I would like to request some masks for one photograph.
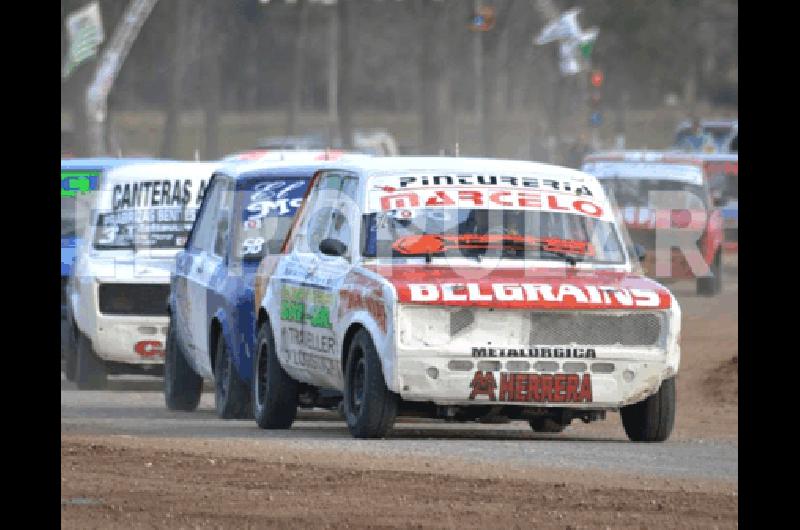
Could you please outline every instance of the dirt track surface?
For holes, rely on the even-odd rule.
[[[618,414],[610,413],[606,421],[589,424],[575,423],[562,434],[536,434],[521,421],[498,425],[449,423],[402,419],[388,440],[352,440],[342,421],[330,413],[306,412],[290,431],[260,431],[252,421],[221,421],[213,415],[213,394],[205,393],[198,412],[185,414],[165,411],[159,380],[117,378],[106,392],[79,392],[62,378],[62,524],[63,528],[242,527],[421,527],[425,528],[490,527],[502,528],[541,527],[549,528],[660,527],[732,528],[737,526],[738,384],[737,283],[729,267],[723,295],[711,299],[694,297],[692,283],[671,284],[683,308],[682,361],[678,383],[678,414],[672,438],[664,444],[633,444],[626,440]]]

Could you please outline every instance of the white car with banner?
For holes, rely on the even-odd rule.
[[[218,163],[198,162],[164,162],[120,166],[107,172],[96,195],[89,225],[76,256],[75,265],[67,287],[68,316],[75,344],[66,360],[66,376],[81,389],[104,388],[109,373],[129,373],[146,372],[160,374],[163,366],[165,336],[168,324],[167,301],[176,254],[184,246],[202,199],[206,185]]]
[[[630,440],[664,441],[672,430],[676,404],[675,381],[680,359],[680,308],[674,296],[660,284],[640,275],[630,244],[597,180],[584,172],[545,164],[491,159],[400,157],[364,160],[317,173],[280,254],[264,258],[256,278],[257,333],[252,388],[255,419],[261,428],[289,428],[295,419],[298,391],[309,386],[342,390],[346,422],[354,437],[385,437],[399,413],[457,420],[522,419],[537,431],[560,432],[576,417],[586,422],[604,418],[607,411],[619,411]]]

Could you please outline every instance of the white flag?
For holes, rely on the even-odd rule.
[[[546,25],[534,40],[535,45],[543,45],[555,41],[559,41],[559,66],[563,75],[573,75],[579,72],[583,66],[579,56],[579,47],[595,40],[598,33],[598,28],[592,28],[587,31],[581,30],[577,17],[580,12],[580,8],[574,8],[567,11]]]
[[[564,40],[577,38],[580,34],[580,28],[577,21],[577,16],[580,12],[580,8],[574,8],[565,12],[558,18],[552,21],[544,27],[535,40],[535,44],[540,45],[546,44],[558,40]]]
[[[98,2],[94,1],[69,15],[66,20],[66,24],[69,46],[66,63],[62,75],[64,79],[82,62],[96,54],[99,46],[104,40],[103,30]]]

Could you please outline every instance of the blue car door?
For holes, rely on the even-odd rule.
[[[210,279],[222,263],[222,258],[214,253],[219,225],[220,207],[226,193],[229,180],[215,177],[211,181],[193,231],[190,248],[186,253],[181,264],[183,269],[185,292],[183,309],[184,327],[186,333],[184,345],[193,367],[203,376],[210,377],[212,373],[209,356],[208,339],[209,308],[207,291]]]

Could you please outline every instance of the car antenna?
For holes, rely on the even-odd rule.
[[[456,141],[454,149],[455,157],[459,157],[460,156],[459,151],[459,143],[457,142]]]

